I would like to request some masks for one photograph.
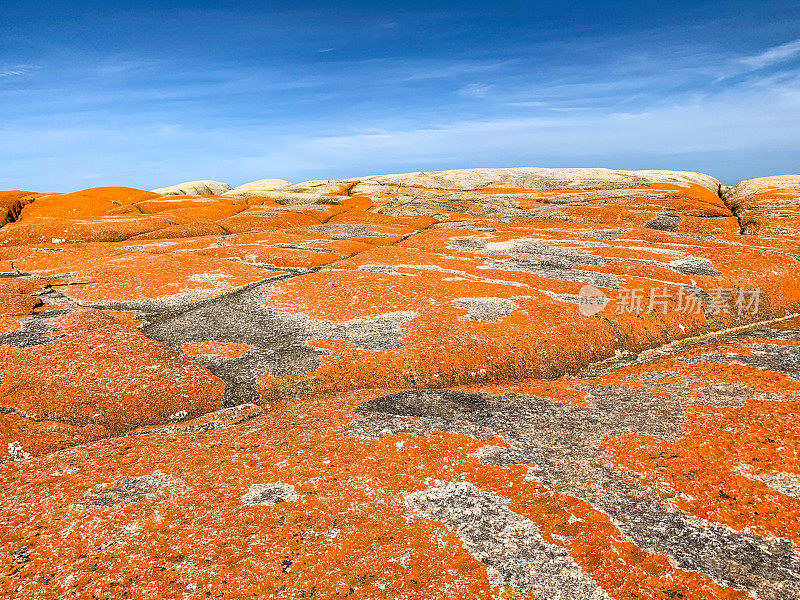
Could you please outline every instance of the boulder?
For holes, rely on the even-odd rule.
[[[209,180],[196,181],[186,182],[154,190],[153,192],[163,196],[176,195],[220,195],[231,190],[231,186],[225,183]]]
[[[742,233],[778,236],[795,236],[800,234],[800,175],[784,175],[746,180],[739,183],[725,191],[724,198],[739,219]]]

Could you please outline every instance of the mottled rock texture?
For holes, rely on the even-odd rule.
[[[233,188],[228,184],[211,180],[201,180],[199,181],[192,181],[153,190],[153,192],[166,196],[171,195],[186,195],[199,194],[218,195],[229,191]]]
[[[765,177],[741,182],[724,192],[724,199],[739,217],[743,233],[757,233],[769,235],[790,235],[797,236],[800,232],[800,176],[786,175],[788,176]]]
[[[61,194],[0,191],[0,598],[438,598],[791,600],[800,594],[800,176],[770,177],[726,187],[707,175],[686,172],[516,168],[401,174],[299,184],[269,178],[234,188],[211,181],[190,182],[150,192],[115,186]]]

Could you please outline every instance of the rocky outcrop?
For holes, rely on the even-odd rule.
[[[225,192],[225,195],[232,197],[239,197],[268,196],[273,197],[274,193],[286,190],[292,190],[295,186],[290,182],[279,179],[264,179],[241,185]]]
[[[0,191],[0,227],[17,219],[23,207],[36,196],[34,193],[16,190],[14,191]]]
[[[726,189],[713,178],[696,173],[587,169],[479,169],[293,183],[267,179],[220,194],[178,194],[115,187],[27,197],[0,232],[0,597],[172,597],[549,598],[800,598],[800,430],[800,354],[800,238],[783,212],[795,209],[797,176],[754,180]]]
[[[535,168],[507,168],[503,169],[471,169],[429,172],[419,172],[361,177],[348,180],[320,180],[294,184],[283,180],[267,179],[245,184],[230,191],[225,195],[240,196],[272,192],[294,192],[299,193],[317,190],[321,193],[332,193],[351,183],[353,194],[376,191],[383,187],[411,187],[446,190],[475,191],[501,184],[506,187],[540,191],[550,189],[612,189],[616,187],[632,187],[637,183],[648,184],[656,182],[701,185],[716,193],[720,185],[718,180],[701,173],[668,171],[624,171],[595,168],[574,169],[568,168],[555,169]]]
[[[228,184],[211,180],[201,180],[199,181],[192,181],[154,190],[152,191],[163,196],[180,195],[219,195],[229,191],[233,188]]]
[[[767,177],[743,181],[728,189],[724,195],[725,200],[740,220],[742,233],[749,234],[782,235],[797,236],[800,232],[800,176],[787,175],[785,176]]]

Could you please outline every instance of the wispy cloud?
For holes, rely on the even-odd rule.
[[[740,59],[740,62],[753,69],[759,69],[789,60],[800,55],[800,39],[772,47],[758,54],[746,57]]]
[[[459,94],[464,97],[481,98],[485,98],[495,86],[491,84],[479,83],[471,83],[464,86],[459,90]]]
[[[34,67],[27,65],[16,65],[16,66],[3,69],[0,69],[0,78],[22,76],[28,73],[34,69]]]
[[[193,35],[175,36],[170,12],[133,9],[125,18],[76,21],[80,27],[49,17],[41,28],[27,28],[0,65],[0,175],[14,181],[0,187],[67,189],[94,184],[126,184],[150,189],[184,180],[212,178],[236,184],[269,176],[295,180],[424,169],[515,165],[552,166],[601,165],[624,168],[675,167],[709,171],[728,180],[797,169],[796,153],[800,130],[800,39],[767,48],[760,39],[794,40],[791,23],[780,29],[754,4],[738,0],[738,19],[726,21],[710,9],[713,27],[696,13],[675,23],[625,14],[625,26],[606,26],[602,9],[578,11],[566,21],[559,3],[462,3],[458,10],[420,13],[399,3],[390,10],[337,6],[320,17],[313,9],[181,11],[178,31],[204,31],[202,44]],[[655,5],[630,1],[632,11],[663,14]],[[670,157],[689,151],[700,158],[679,164]],[[100,35],[86,39],[87,22]],[[734,151],[742,160],[724,162]],[[775,152],[790,157],[779,164]]]
[[[535,116],[442,121],[436,125],[413,129],[387,126],[383,131],[359,130],[347,135],[317,136],[312,133],[294,135],[273,141],[279,150],[243,158],[243,163],[264,177],[277,170],[289,179],[304,175],[319,176],[330,174],[353,175],[353,165],[361,165],[357,175],[407,170],[485,166],[607,166],[621,168],[676,168],[709,172],[731,183],[760,174],[752,163],[752,156],[772,156],[783,153],[788,157],[771,165],[772,172],[796,171],[796,162],[792,159],[795,139],[800,135],[800,80],[794,79],[777,84],[766,82],[764,88],[749,88],[749,83],[708,97],[688,96],[680,101],[627,112],[579,113],[553,113]],[[678,157],[692,155],[691,161]],[[309,164],[318,171],[309,172]]]
[[[415,72],[406,77],[406,81],[415,81],[455,77],[466,75],[495,71],[518,62],[516,59],[489,61],[442,61],[426,64],[419,60]]]
[[[511,101],[506,103],[509,106],[523,108],[540,108],[547,107],[549,103],[542,101]]]

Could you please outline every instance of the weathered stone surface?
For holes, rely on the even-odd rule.
[[[728,189],[724,195],[726,201],[739,218],[743,233],[777,236],[797,236],[800,232],[800,176],[788,175],[784,176],[767,177],[743,181]]]
[[[350,193],[372,193],[400,187],[465,191],[479,191],[499,184],[503,187],[538,191],[551,190],[613,189],[617,187],[634,187],[638,184],[662,183],[691,184],[701,185],[716,193],[720,185],[718,180],[701,173],[669,171],[625,171],[595,168],[574,169],[518,168],[499,169],[471,169],[429,172],[420,172],[361,177],[348,180],[317,180],[294,184],[285,180],[271,179],[260,180],[237,187],[226,194],[231,196],[256,195],[262,194],[273,197],[269,192],[298,193],[320,192],[331,193],[348,188]]]
[[[765,329],[609,371],[597,377],[473,386],[453,390],[356,392],[281,402],[265,414],[222,428],[151,431],[146,435],[112,439],[33,459],[8,461],[0,469],[6,575],[2,592],[32,598],[41,589],[64,593],[176,596],[195,584],[198,596],[260,594],[371,597],[495,597],[502,590],[508,597],[556,597],[565,589],[586,598],[800,598],[800,558],[796,515],[798,500],[775,487],[800,469],[796,425],[800,386],[795,378],[741,361],[764,344],[797,354],[798,322],[779,330]]]
[[[0,193],[0,598],[342,597],[370,598],[800,599],[800,320],[800,238],[792,223],[800,177],[745,181],[728,189],[704,174],[592,169],[478,169],[292,183],[268,179],[227,191],[176,186],[150,192],[125,188],[100,188],[65,194]]]
[[[274,197],[273,193],[293,188],[294,184],[285,180],[275,179],[264,179],[244,184],[225,192],[225,195],[233,197],[249,197],[253,196]]]
[[[187,182],[153,190],[153,192],[163,196],[176,195],[199,195],[203,194],[212,195],[220,195],[233,189],[230,185],[224,183],[211,180],[201,180],[195,181]]]
[[[0,227],[15,220],[19,215],[26,204],[34,198],[36,194],[30,192],[16,191],[0,191]]]

